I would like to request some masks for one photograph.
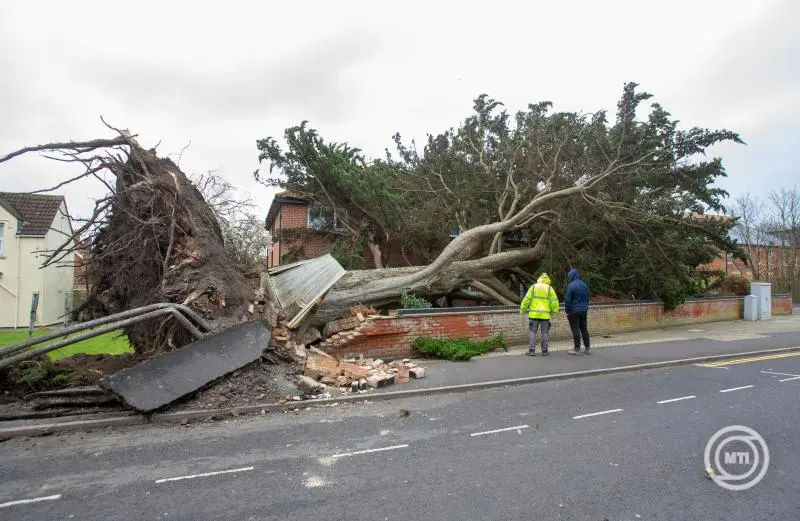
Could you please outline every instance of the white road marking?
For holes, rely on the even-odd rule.
[[[381,448],[358,451],[336,454],[329,458],[339,458],[371,453],[380,452],[399,449],[408,447],[408,444],[402,444],[404,445],[399,445]]]
[[[800,376],[795,376],[795,377],[783,379],[779,380],[779,382],[783,382],[795,380],[800,379]]]
[[[618,412],[622,412],[624,410],[622,409],[613,409],[611,410],[604,411],[575,416],[574,415],[573,419],[578,419],[595,416]]]
[[[733,388],[722,390],[721,390],[718,392],[724,393],[734,391],[751,388],[755,386],[753,385],[746,385],[748,386],[744,386]]]
[[[699,367],[708,368],[725,369],[727,370],[731,368],[724,366],[711,366],[700,363],[696,363],[695,366]]]
[[[34,503],[40,502],[42,501],[57,500],[61,498],[60,494],[54,495],[36,498],[20,500],[12,501],[0,504],[0,508],[3,508],[18,505]]]
[[[760,371],[761,373],[774,375],[783,376],[797,377],[800,378],[800,375],[794,374],[766,371]]]
[[[198,478],[199,477],[206,477],[224,474],[235,473],[253,470],[255,468],[251,466],[249,467],[245,467],[220,471],[211,472],[189,475],[170,478],[166,478],[160,479],[155,481],[156,484],[168,482],[175,481]]]
[[[693,399],[697,397],[694,395],[689,395],[691,396],[686,396],[682,397],[659,401],[658,400],[657,404],[663,404],[675,402],[684,400]]]
[[[517,426],[499,429],[488,431],[480,432],[471,434],[472,437],[509,431],[514,430],[520,430],[524,428],[529,428],[529,425],[521,425]]]

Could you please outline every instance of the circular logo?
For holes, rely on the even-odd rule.
[[[735,425],[721,428],[709,440],[704,451],[704,462],[707,476],[725,489],[737,491],[749,489],[757,484],[765,475],[769,465],[769,451],[765,440],[758,432],[751,428],[739,425]]]

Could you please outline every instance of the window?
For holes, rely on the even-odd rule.
[[[0,222],[0,257],[4,256],[5,252],[4,248],[5,246],[5,223]]]
[[[308,221],[308,228],[315,230],[331,230],[336,228],[337,222],[335,213],[329,209],[316,205],[309,206]]]

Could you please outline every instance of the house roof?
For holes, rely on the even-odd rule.
[[[49,231],[61,205],[64,201],[64,197],[60,196],[22,193],[0,192],[0,204],[22,222],[17,232],[18,235],[43,236]]]
[[[286,204],[308,204],[309,201],[298,194],[291,192],[285,191],[276,194],[274,197],[269,209],[268,214],[265,220],[265,228],[269,229],[277,216],[281,205]]]

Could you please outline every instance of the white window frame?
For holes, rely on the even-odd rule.
[[[324,228],[312,226],[312,218],[311,213],[313,204],[309,204],[307,207],[307,229],[320,231],[321,230],[335,230],[339,228],[339,222],[337,213],[335,211],[331,211],[333,218],[333,224],[331,228]]]

